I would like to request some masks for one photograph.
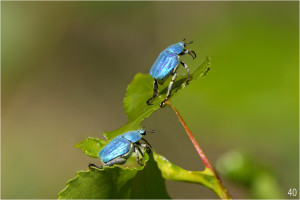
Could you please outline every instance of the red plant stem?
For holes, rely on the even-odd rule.
[[[231,197],[222,183],[221,179],[220,178],[212,166],[201,148],[195,138],[191,131],[181,116],[178,111],[170,101],[168,100],[166,103],[171,106],[171,107],[175,112],[184,128],[195,148],[200,157],[203,162],[205,166],[205,167],[209,168],[216,178],[220,187],[221,188],[223,192],[222,199],[231,199]]]
[[[195,138],[191,131],[188,127],[187,125],[181,116],[178,111],[173,105],[173,104],[169,102],[169,104],[173,110],[174,110],[177,115],[179,119],[179,120],[183,126],[187,133],[196,150],[203,162],[205,166],[206,167],[210,169],[214,172],[214,174],[218,177],[209,161],[201,148]]]

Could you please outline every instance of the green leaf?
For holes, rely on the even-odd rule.
[[[199,184],[207,187],[213,190],[220,198],[225,196],[224,191],[224,189],[220,187],[217,180],[212,171],[208,168],[206,168],[202,171],[190,171],[183,169],[180,167],[172,163],[164,157],[158,154],[154,154],[154,159],[158,164],[158,166],[161,171],[164,178],[170,180],[183,182]]]
[[[148,198],[153,199],[168,199],[170,198],[167,192],[165,184],[165,180],[163,179],[162,174],[159,168],[157,163],[153,158],[153,152],[149,157],[149,161],[147,162],[147,166],[141,171],[138,172],[136,176],[132,182],[132,185],[133,191],[130,197],[130,198],[137,199],[144,199]]]
[[[77,176],[69,181],[66,188],[59,193],[59,199],[106,199],[115,198],[113,199],[122,198],[137,198],[141,199],[152,198],[152,199],[157,198],[163,199],[170,198],[167,193],[163,178],[160,171],[157,166],[157,164],[154,160],[152,154],[145,168],[141,167],[133,169],[123,168],[117,166],[111,167],[107,167],[101,170],[94,168],[91,170],[77,172]],[[148,159],[147,153],[144,159]],[[147,179],[146,177],[152,177]]]
[[[107,141],[102,140],[98,138],[90,137],[76,144],[75,147],[78,148],[82,149],[86,155],[87,155],[94,158],[98,158],[99,151],[107,144]]]
[[[167,179],[177,181],[195,183],[199,184],[204,185],[211,188],[215,181],[216,181],[214,176],[210,170],[207,170],[207,168],[203,171],[190,171],[183,169],[180,167],[172,163],[164,157],[158,154],[154,154],[154,158],[157,163],[159,168],[162,172],[164,178]]]

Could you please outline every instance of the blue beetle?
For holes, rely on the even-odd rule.
[[[119,165],[124,164],[134,151],[135,151],[137,157],[137,161],[141,166],[145,166],[145,165],[141,163],[142,158],[140,160],[139,156],[139,152],[142,157],[143,157],[144,156],[140,148],[141,147],[143,147],[147,149],[147,150],[151,150],[151,145],[141,136],[145,135],[148,131],[141,129],[140,129],[136,131],[129,131],[123,134],[116,137],[100,150],[99,155],[101,161],[105,164],[101,167],[97,167],[97,166],[93,164],[89,164],[89,169],[93,166],[101,169],[105,166],[111,166],[115,164]],[[145,143],[139,143],[142,139]],[[155,131],[150,131],[153,132]]]
[[[158,84],[156,83],[163,84],[167,78],[171,75],[173,75],[173,76],[169,85],[166,97],[161,103],[160,106],[161,108],[164,104],[166,100],[167,101],[171,94],[173,84],[176,79],[177,75],[176,71],[179,65],[179,63],[183,65],[186,70],[188,75],[188,80],[186,81],[187,85],[190,79],[190,74],[188,66],[183,62],[180,60],[179,55],[190,54],[194,60],[196,58],[196,54],[193,50],[189,50],[185,49],[186,45],[192,43],[192,41],[190,42],[186,42],[185,39],[183,41],[172,45],[168,47],[160,53],[158,57],[152,66],[151,70],[150,71],[150,75],[154,78],[153,89],[153,94],[151,98],[147,100],[147,104],[151,106],[150,101],[156,97],[158,96]]]

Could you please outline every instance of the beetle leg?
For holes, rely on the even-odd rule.
[[[88,166],[91,171],[92,167],[94,167],[99,169],[103,169],[102,165],[101,167],[98,167],[97,165],[90,163]]]
[[[142,144],[139,146],[144,147],[145,151],[145,153],[146,151],[149,155],[152,151],[151,147],[146,144]]]
[[[190,80],[190,74],[188,66],[183,62],[181,61],[179,62],[183,65],[187,72],[188,76],[188,80],[185,82],[188,84]]]
[[[179,55],[189,54],[194,60],[196,58],[196,54],[193,50],[189,50],[183,49],[183,50]]]
[[[126,158],[122,158],[121,156],[116,158],[115,158],[112,160],[104,164],[103,167],[106,166],[111,166],[115,164],[120,165],[124,164],[126,162]]]
[[[150,148],[151,150],[152,148],[152,146],[148,143],[146,139],[142,138],[140,139],[142,140],[146,143],[146,147]]]
[[[140,161],[139,157],[139,153],[140,151],[141,155],[143,155],[140,149],[136,146],[135,148],[135,152],[137,157],[137,161],[139,165],[144,166],[146,165],[142,163],[141,162],[142,158]]]
[[[157,80],[154,79],[153,86],[153,94],[151,98],[146,101],[148,102],[145,102],[149,105],[153,105],[149,102],[156,97],[157,95],[158,97],[158,87]]]
[[[151,145],[143,138],[140,139],[142,140],[146,143],[142,143],[142,144],[139,142],[135,143],[139,146],[138,147],[140,146],[145,148],[145,150],[147,153],[151,153],[152,149]],[[140,150],[140,152],[143,157],[143,154]]]
[[[134,147],[136,151],[137,148],[142,157],[144,156],[144,155],[140,148],[139,147],[139,146],[143,146],[140,142],[136,142]]]
[[[192,50],[185,50],[185,52],[183,53],[191,55],[191,56],[194,60],[196,57],[196,53]]]
[[[139,150],[137,151],[141,154],[142,158],[144,155],[140,148],[138,146],[135,148]],[[139,146],[142,146],[140,143]],[[141,160],[142,160],[142,159],[141,158]]]
[[[172,78],[168,87],[168,89],[166,97],[160,104],[160,107],[163,107],[164,103],[168,100],[171,95],[172,88],[173,84],[177,77],[177,73],[175,71],[174,74]],[[177,67],[173,70],[176,71]]]

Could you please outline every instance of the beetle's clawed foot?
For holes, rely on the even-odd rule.
[[[169,99],[168,98],[164,99],[160,104],[161,109],[163,107],[165,107],[165,102]]]
[[[149,99],[148,99],[146,103],[148,104],[146,105],[154,105],[149,102],[153,99],[151,98]]]
[[[151,101],[159,95],[154,95],[146,101],[147,105],[153,105],[153,104],[149,102]]]
[[[192,49],[189,53],[192,57],[194,60],[196,58],[196,54]]]
[[[103,169],[102,165],[101,167],[98,167],[97,165],[90,163],[88,166],[91,171],[92,169],[92,167],[100,169]]]
[[[188,54],[192,57],[193,61],[197,56],[196,53],[192,50],[187,50],[183,49],[185,50],[178,55],[181,55]]]

